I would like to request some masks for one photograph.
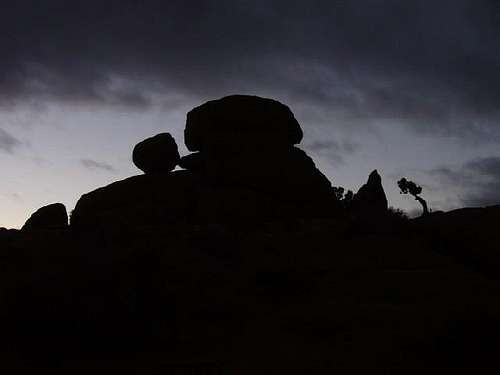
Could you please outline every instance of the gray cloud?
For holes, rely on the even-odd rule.
[[[18,147],[22,145],[22,142],[3,129],[1,127],[0,130],[0,150],[12,154],[15,150]]]
[[[317,140],[304,146],[305,149],[315,154],[323,156],[330,160],[334,164],[343,164],[345,156],[351,155],[357,151],[359,146],[357,144],[347,141],[321,140]]]
[[[485,206],[489,205],[500,204],[500,157],[487,157],[471,160],[458,168],[442,167],[433,169],[430,173],[431,176],[438,179],[438,181],[444,189],[451,189],[458,190],[458,197],[461,203],[467,206]]]
[[[103,170],[109,172],[116,172],[116,169],[111,165],[107,163],[103,162],[96,161],[91,159],[79,159],[80,163],[86,168],[91,169],[96,169]]]
[[[402,122],[419,132],[498,141],[500,111],[497,104],[500,100],[500,29],[498,0],[443,0],[430,3],[424,0],[314,1],[307,2],[222,0],[164,1],[55,1],[47,2],[19,0],[3,7],[0,17],[0,44],[7,57],[0,62],[0,103],[5,107],[33,101],[48,100],[95,105],[118,105],[138,109],[148,108],[157,94],[177,95],[197,101],[236,92],[245,92],[278,97],[289,102],[293,108],[308,108],[303,116],[321,121],[334,117],[347,124],[375,121]]]

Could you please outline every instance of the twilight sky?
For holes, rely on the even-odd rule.
[[[396,180],[405,175],[423,186],[423,196],[434,210],[500,203],[500,0],[311,0],[305,1],[255,0],[170,1],[16,0],[0,7],[0,166],[3,176],[0,186],[0,226],[19,228],[35,209],[53,202],[63,202],[70,211],[83,193],[121,178],[140,173],[131,162],[131,150],[138,141],[162,131],[171,132],[185,155],[182,133],[187,110],[206,101],[234,93],[251,94],[274,98],[290,106],[305,131],[302,146],[334,184],[357,190],[375,167],[381,174],[390,205],[412,212],[420,207],[411,197],[398,195]]]

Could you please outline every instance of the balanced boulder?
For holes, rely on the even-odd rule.
[[[289,146],[300,143],[303,135],[301,128],[289,107],[275,100],[255,96],[241,95],[233,95],[216,100],[210,101],[188,112],[184,134],[186,147],[191,151],[204,151],[216,148],[238,148],[246,144],[256,145],[261,144],[270,144],[274,147]]]
[[[22,228],[22,230],[45,229],[57,229],[64,228],[68,226],[68,217],[67,212],[65,206],[61,203],[55,203],[43,207],[34,212],[31,216],[26,222]]]
[[[185,133],[185,142],[188,149],[196,152],[181,158],[180,166],[197,175],[209,184],[219,189],[227,189],[232,192],[241,189],[253,191],[262,203],[266,201],[266,210],[275,212],[277,216],[322,216],[332,211],[334,197],[330,182],[316,167],[312,159],[303,151],[295,146],[302,140],[303,132],[289,107],[275,100],[255,96],[236,95],[210,101],[188,112]]]
[[[136,145],[133,151],[133,161],[135,165],[145,173],[148,174],[170,172],[175,168],[178,163],[180,158],[177,145],[173,137],[168,133],[161,133],[146,139]]]

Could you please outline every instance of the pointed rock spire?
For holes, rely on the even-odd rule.
[[[385,192],[382,185],[382,180],[377,170],[373,170],[368,177],[367,183],[363,185],[355,195],[353,199],[353,207],[356,213],[369,216],[385,214],[388,208],[388,203]]]

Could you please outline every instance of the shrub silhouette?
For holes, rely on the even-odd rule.
[[[388,215],[393,218],[399,220],[408,220],[409,218],[406,212],[403,210],[399,208],[389,207],[387,213],[388,211]]]
[[[422,191],[422,187],[418,185],[412,181],[405,179],[407,178],[401,178],[397,183],[401,191],[399,192],[402,194],[409,194],[413,196],[423,207],[423,211],[422,216],[429,214],[427,203],[423,198],[419,196]]]
[[[335,196],[337,200],[341,201],[345,204],[349,204],[352,200],[354,195],[352,191],[350,190],[345,191],[345,190],[342,186],[337,187],[333,186],[332,189]]]

